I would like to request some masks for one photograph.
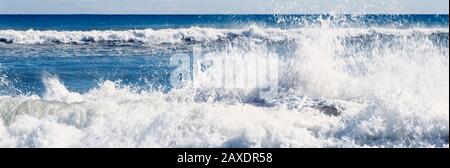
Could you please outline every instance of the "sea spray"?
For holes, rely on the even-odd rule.
[[[415,26],[378,26],[362,27],[344,19],[336,24],[326,16],[310,26],[289,28],[278,28],[249,25],[243,28],[205,28],[199,27],[168,29],[70,31],[66,30],[0,30],[0,39],[3,53],[2,62],[5,67],[0,76],[3,81],[33,82],[31,74],[37,74],[43,93],[11,94],[1,92],[0,103],[1,124],[0,129],[0,145],[7,147],[448,147],[449,137],[449,71],[448,28]],[[192,83],[203,79],[201,87],[194,87],[188,83],[179,87],[140,89],[144,84],[135,81],[123,83],[107,78],[113,76],[125,81],[137,76],[151,80],[161,80],[162,85],[169,85],[170,73],[177,67],[170,64],[170,57],[175,53],[190,53],[193,45],[201,47],[203,58],[199,66],[201,71],[193,71]],[[274,81],[247,83],[246,87],[228,88],[223,69],[223,60],[230,60],[234,62],[233,74],[248,74],[252,78],[261,74],[246,72],[261,65],[253,60],[271,60],[275,58],[278,62],[277,95],[269,99],[262,99],[254,92]],[[14,68],[20,69],[22,64],[10,64],[16,59],[25,62],[30,59],[40,63],[27,73],[18,76]],[[146,50],[163,54],[148,58]],[[94,86],[86,84],[85,90],[75,87],[88,82],[95,82]],[[34,54],[36,49],[47,55]],[[233,80],[233,84],[249,82]],[[53,72],[39,71],[41,67]],[[125,62],[107,62],[113,59]],[[79,65],[90,65],[80,69]],[[58,61],[70,63],[61,65]],[[145,73],[138,70],[147,68]],[[97,75],[104,79],[98,80]]]

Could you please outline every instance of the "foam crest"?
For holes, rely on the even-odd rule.
[[[442,33],[448,35],[448,29],[444,28],[412,28],[401,30],[397,29],[381,28],[328,28],[325,26],[321,28],[294,28],[288,29],[270,28],[266,28],[253,25],[243,29],[227,29],[205,28],[196,27],[186,28],[152,30],[154,29],[133,30],[115,31],[111,30],[99,31],[95,30],[91,31],[61,31],[45,30],[47,31],[33,30],[22,31],[16,30],[0,30],[0,42],[6,43],[25,44],[118,44],[145,44],[149,45],[172,44],[208,43],[238,40],[265,41],[280,41],[296,39],[300,36],[322,32],[325,29],[337,36],[356,36],[366,34],[378,35],[376,34],[403,36],[407,36],[420,34],[425,36]]]

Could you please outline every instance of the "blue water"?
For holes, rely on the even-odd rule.
[[[449,42],[449,15],[0,15],[0,119],[0,146],[17,147],[270,147],[448,147],[449,139],[448,109],[449,102]],[[213,88],[207,82],[221,82],[226,74],[220,68],[225,58],[236,62],[237,74],[247,74],[241,70],[246,68],[257,73],[264,72],[260,67],[267,68],[260,61],[279,60],[278,79],[250,85],[243,89]],[[201,81],[198,76],[208,77],[205,86],[193,88],[187,83],[179,91],[171,85],[170,76],[180,66],[169,62],[173,55],[182,53],[193,59],[193,46],[200,47],[203,55],[210,60],[190,60],[202,62],[197,67],[200,71],[193,71],[197,64],[190,65],[192,75],[191,82]],[[255,93],[277,82],[278,94],[270,99],[262,99]],[[250,74],[250,77],[260,78],[260,74]]]
[[[0,43],[0,64],[3,68],[3,72],[21,93],[42,94],[44,90],[41,80],[43,72],[56,75],[66,84],[69,89],[76,91],[86,91],[95,86],[100,82],[106,80],[120,81],[126,84],[134,84],[144,87],[169,88],[168,77],[173,68],[169,68],[168,61],[171,55],[181,49],[176,47],[163,46],[171,50],[156,50],[154,46],[138,45],[123,45],[112,42],[104,45],[72,45],[68,44],[60,45],[44,45],[40,44],[24,45]],[[402,28],[415,27],[448,27],[448,15],[366,15],[358,16],[346,15],[342,16],[318,15],[0,15],[0,30],[38,30],[71,31],[113,30],[118,31],[124,30],[161,29],[174,29],[196,27],[207,28],[244,29],[250,25],[255,25],[262,27],[288,29],[306,27],[317,24],[321,20],[331,20],[336,27],[398,27]],[[438,36],[438,42],[447,42],[448,34]],[[0,41],[5,38],[0,36]]]
[[[285,28],[303,26],[311,24],[321,18],[337,18],[336,16],[326,15],[0,15],[0,29],[4,29],[25,30],[29,29],[40,30],[118,30],[151,28],[155,29],[172,28],[184,28],[193,26],[219,28],[242,27],[251,24],[255,24],[263,26]],[[444,26],[448,25],[449,16],[440,14],[442,15],[357,15],[359,16],[349,15],[339,16],[339,24],[350,26],[384,26],[389,25],[406,27],[419,25],[424,26]]]

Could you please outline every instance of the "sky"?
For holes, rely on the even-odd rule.
[[[449,14],[449,0],[0,0],[0,14],[277,14],[281,13],[298,14],[328,14],[332,13],[341,14],[377,14],[381,13],[386,14]]]

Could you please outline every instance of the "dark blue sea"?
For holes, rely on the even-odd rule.
[[[0,15],[0,122],[0,147],[368,147],[449,147],[449,15],[443,15]]]

